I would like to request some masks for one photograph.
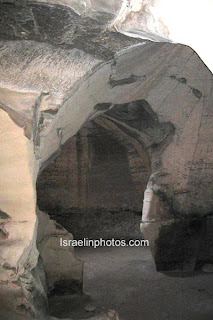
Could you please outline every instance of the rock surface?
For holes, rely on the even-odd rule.
[[[95,212],[110,211],[119,212],[120,210],[141,211],[141,201],[150,175],[149,160],[141,144],[134,140],[125,132],[124,128],[120,128],[111,120],[100,116],[86,124],[81,129],[72,139],[68,140],[62,148],[61,153],[54,162],[45,169],[39,177],[37,187],[39,207],[45,211],[54,211],[56,216],[67,212]],[[145,111],[143,116],[147,118]]]
[[[113,310],[110,310],[109,312],[100,316],[97,316],[88,318],[88,320],[119,320],[119,316],[118,313]],[[59,320],[59,319],[54,317],[50,317],[50,319],[48,320]],[[68,318],[64,319],[61,320],[72,320]]]
[[[37,241],[37,245],[40,255],[42,259],[44,271],[46,278],[47,286],[47,290],[49,294],[67,294],[80,293],[82,292],[83,272],[83,262],[75,257],[74,250],[73,246],[65,247],[60,247],[60,239],[65,240],[73,240],[73,236],[60,225],[56,221],[50,220],[48,215],[44,213],[37,209],[38,220],[39,220],[38,228]]]
[[[57,156],[63,144],[78,131],[85,122],[105,112],[104,117],[116,126],[122,128],[135,144],[141,144],[149,159],[151,174],[145,200],[151,204],[143,208],[143,221],[147,236],[153,244],[153,253],[157,266],[160,258],[161,266],[158,270],[176,270],[179,261],[174,265],[174,256],[182,234],[182,247],[189,243],[188,249],[192,253],[188,262],[183,253],[179,268],[192,271],[202,255],[202,263],[209,262],[210,248],[203,256],[198,249],[203,238],[209,239],[212,231],[213,189],[213,158],[212,139],[213,135],[212,108],[213,96],[212,86],[213,78],[211,73],[193,50],[185,46],[168,43],[154,43],[142,40],[144,34],[135,39],[124,34],[134,35],[132,25],[144,33],[144,29],[140,30],[140,19],[149,23],[150,28],[145,30],[149,39],[167,40],[167,31],[163,22],[158,25],[159,19],[155,20],[155,2],[146,3],[142,1],[119,2],[111,1],[46,1],[3,1],[0,7],[1,22],[0,37],[0,161],[0,239],[1,243],[0,272],[0,317],[5,320],[33,319],[46,320],[48,316],[48,302],[39,269],[39,253],[37,249],[38,221],[36,213],[36,182],[38,174]],[[194,14],[196,25],[194,30],[196,43],[193,47],[202,53],[210,52],[206,23],[199,24]],[[168,244],[163,241],[163,234],[174,234],[173,241],[169,246],[170,256],[166,255]],[[55,248],[55,241],[51,238],[44,246]],[[208,55],[205,60],[211,70],[213,69]],[[143,116],[146,112],[148,120],[144,121]],[[207,23],[211,20],[207,11]],[[202,27],[202,33],[195,33]],[[111,30],[120,30],[121,34]]]
[[[213,264],[206,264],[202,267],[202,271],[208,273],[213,273]]]

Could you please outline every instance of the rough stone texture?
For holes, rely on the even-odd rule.
[[[37,184],[38,202],[39,208],[48,213],[68,230],[71,231],[75,238],[82,239],[85,237],[92,239],[105,238],[141,238],[139,226],[141,217],[141,204],[146,187],[150,174],[149,161],[142,147],[138,142],[137,146],[129,137],[128,134],[109,120],[100,116],[84,125],[76,135],[65,143],[60,154],[55,161],[46,168],[39,177]]]
[[[75,257],[73,247],[60,247],[60,237],[64,240],[73,240],[72,235],[65,230],[62,226],[55,221],[51,220],[48,215],[38,210],[37,209],[37,213],[39,222],[38,226],[37,245],[43,264],[44,272],[46,276],[47,289],[49,294],[66,294],[78,293],[82,291],[83,271],[83,262]]]
[[[76,239],[81,240],[85,238],[92,239],[96,240],[101,238],[106,240],[114,238],[117,239],[123,239],[127,240],[134,239],[142,239],[142,234],[140,230],[141,212],[129,211],[128,209],[117,211],[109,211],[108,209],[102,210],[82,210],[73,209],[73,211],[61,211],[61,207],[52,211],[51,217],[66,228],[66,230],[72,230],[73,237]]]
[[[119,316],[116,311],[112,310],[110,311],[106,314],[102,316],[94,317],[90,318],[90,320],[119,320]]]
[[[213,278],[212,274],[202,273],[198,272],[192,277],[172,277],[156,272],[152,257],[148,248],[135,248],[125,247],[109,248],[78,248],[77,253],[85,262],[84,290],[89,297],[84,299],[72,298],[72,307],[69,298],[57,297],[53,297],[50,301],[50,307],[51,311],[56,317],[60,315],[65,318],[69,315],[75,319],[88,317],[83,308],[89,303],[95,304],[97,313],[103,308],[112,308],[117,310],[121,319],[134,320],[148,319],[157,320],[163,320],[167,319],[178,320],[186,320],[190,319],[197,320],[211,320],[213,313],[212,299],[213,289]]]
[[[62,149],[61,153],[54,162],[45,169],[40,176],[37,183],[38,203],[39,207],[48,213],[68,230],[71,230],[75,238],[80,239],[87,237],[91,239],[97,239],[99,238],[110,239],[114,237],[127,239],[132,238],[141,238],[139,226],[141,217],[141,204],[146,187],[150,174],[149,161],[146,154],[143,149],[142,145],[134,143],[127,133],[110,120],[103,116],[99,116],[86,124],[81,129],[75,136],[66,142]],[[106,105],[98,105],[96,110],[104,109]],[[119,110],[116,115],[119,117]]]
[[[119,320],[119,316],[117,312],[113,310],[111,310],[105,314],[101,315],[102,316],[97,316],[88,318],[88,320]],[[52,317],[51,316],[49,320],[58,320],[58,318]],[[72,320],[69,318],[65,318],[67,319],[62,319],[65,320]]]
[[[36,198],[35,193],[35,179],[32,172],[36,172],[36,166],[32,151],[32,143],[25,137],[22,129],[15,124],[4,110],[0,110],[1,133],[0,137],[1,173],[0,185],[1,193],[0,197],[1,217],[1,236],[0,277],[1,287],[0,291],[1,303],[0,309],[1,318],[7,320],[18,320],[24,317],[28,320],[34,318],[46,319],[48,312],[47,301],[45,293],[38,276],[37,264],[38,254],[36,247],[37,219],[35,213]],[[14,158],[14,151],[16,155]]]
[[[108,22],[114,18],[114,14],[105,11],[101,13],[91,10],[85,12],[84,1],[73,1],[78,8],[71,9],[72,5],[67,7],[62,5],[58,2],[54,6],[49,3],[37,3],[37,1],[28,1],[25,4],[21,2],[15,6],[6,3],[0,6],[1,26],[0,37],[4,39],[19,40],[31,40],[48,43],[60,48],[65,48],[70,49],[77,48],[100,59],[107,60],[113,58],[114,53],[124,47],[138,42],[138,40],[111,32],[107,28]]]
[[[211,264],[205,264],[202,269],[203,272],[209,273],[213,273],[213,265]]]
[[[134,141],[142,143],[150,158],[154,193],[162,198],[163,203],[170,207],[169,214],[172,219],[178,216],[198,215],[205,216],[212,210],[211,185],[206,190],[206,183],[211,180],[211,103],[211,89],[212,79],[210,73],[202,64],[197,56],[188,48],[166,44],[152,44],[148,43],[131,47],[116,55],[115,59],[110,63],[103,63],[97,62],[97,69],[93,69],[77,85],[73,85],[72,89],[66,90],[71,83],[66,77],[67,65],[62,70],[63,64],[55,62],[54,73],[61,75],[63,80],[63,86],[51,85],[54,81],[53,72],[49,65],[54,59],[54,54],[50,57],[49,50],[53,50],[50,46],[42,44],[44,57],[40,55],[40,50],[34,58],[47,63],[46,68],[46,83],[50,87],[45,90],[65,99],[63,106],[59,105],[58,112],[48,112],[50,118],[43,126],[42,109],[48,95],[44,95],[38,100],[33,123],[33,133],[34,151],[41,169],[48,163],[47,161],[69,137],[75,134],[85,120],[94,117],[95,113],[100,112],[94,107],[101,103],[110,103],[119,109],[121,105],[128,106],[128,102],[144,100],[149,102],[144,106],[138,106],[139,113],[144,107],[153,120],[148,128],[141,127],[131,119],[134,108],[126,109],[128,121],[114,117],[112,121],[122,127]],[[21,74],[24,66],[30,66],[23,54],[21,49],[24,45],[29,55],[32,49],[34,53],[36,48],[42,45],[30,42],[8,42],[2,46],[2,63],[4,67],[2,71],[2,86],[13,88],[19,86],[21,93],[26,85],[25,92],[38,92],[44,77],[34,65],[32,78],[25,72]],[[20,59],[20,63],[15,62],[18,70],[11,64],[7,64],[5,59],[10,58]],[[136,80],[132,82],[131,74],[136,74]],[[73,57],[66,54],[68,61]],[[126,81],[127,77],[131,77],[130,83]],[[159,130],[159,122],[162,129],[162,134]],[[9,213],[3,206],[2,211]],[[112,79],[118,85],[112,85]],[[51,110],[50,103],[46,110]],[[60,78],[55,77],[59,84]],[[33,58],[30,65],[34,64]],[[107,118],[112,116],[107,114]]]
[[[62,6],[61,0],[46,4],[30,1],[1,1],[0,11],[1,23],[0,62],[1,73],[0,86],[0,146],[1,168],[0,172],[1,252],[1,299],[0,312],[3,319],[8,320],[31,319],[47,320],[48,314],[47,298],[38,273],[38,252],[36,247],[37,229],[36,204],[36,182],[37,176],[59,152],[63,144],[78,131],[85,121],[93,118],[111,107],[104,117],[126,133],[137,148],[141,144],[150,161],[151,175],[148,190],[152,194],[150,207],[145,205],[143,212],[143,225],[146,229],[147,236],[153,244],[153,252],[157,266],[160,258],[161,269],[173,269],[174,255],[182,234],[189,245],[188,250],[193,249],[189,264],[182,258],[181,269],[192,271],[199,259],[204,263],[211,263],[210,248],[203,253],[199,250],[203,245],[199,239],[203,229],[198,222],[203,220],[206,225],[204,239],[209,239],[212,231],[211,219],[213,207],[212,163],[213,159],[212,139],[213,135],[212,108],[212,75],[197,55],[190,48],[178,45],[137,40],[111,32],[107,26],[119,30],[123,12],[126,21],[126,11],[135,22],[139,12],[144,8],[145,2],[130,1],[130,13],[119,0],[118,6],[111,0],[108,5],[104,2],[65,1],[69,6]],[[197,34],[198,28],[185,28],[196,35],[194,48],[208,53],[208,30],[205,23],[197,24],[196,14],[193,20],[202,31]],[[170,259],[166,258],[167,247],[163,235],[173,233],[176,241],[169,244]],[[205,60],[211,70],[213,69],[208,55]],[[152,35],[161,31],[157,26]],[[147,7],[147,22],[151,7]],[[146,192],[145,202],[151,200]],[[113,12],[120,18],[116,21]],[[98,11],[92,11],[94,5]],[[143,121],[145,115],[147,120]]]
[[[128,36],[140,39],[150,39],[154,41],[173,41],[189,45],[197,52],[212,71],[213,67],[210,44],[212,25],[212,21],[211,17],[213,8],[211,1],[207,0],[203,0],[202,5],[198,1],[190,0],[186,2],[183,0],[176,1],[164,0],[96,0],[1,0],[1,9],[0,13],[2,21],[1,36],[7,39],[33,39],[37,41],[43,40],[56,43],[58,45],[64,45],[80,47],[102,56],[109,57],[110,53],[110,44],[108,31],[112,30]],[[93,43],[99,43],[104,47],[94,51]],[[193,9],[189,19],[188,12]],[[190,22],[191,28],[187,28]],[[90,39],[92,43],[88,43]]]
[[[103,210],[116,211],[125,210],[123,209],[141,212],[141,201],[150,175],[148,159],[141,146],[138,143],[138,150],[128,137],[128,135],[107,119],[99,117],[85,125],[79,132],[62,147],[61,153],[54,162],[43,171],[37,183],[39,207],[49,209],[49,213],[53,209],[65,212],[74,211],[93,211],[100,212]]]

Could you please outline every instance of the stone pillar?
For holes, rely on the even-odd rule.
[[[183,274],[192,273],[194,270],[199,257],[200,248],[205,232],[206,219],[193,217],[176,217],[171,211],[170,207],[153,190],[153,186],[151,182],[149,182],[144,195],[144,202],[142,215],[141,230],[145,238],[149,240],[151,252],[155,262],[157,271],[163,272]]]

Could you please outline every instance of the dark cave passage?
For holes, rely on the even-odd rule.
[[[69,140],[62,148],[61,153],[55,161],[46,168],[39,178],[37,185],[38,197],[38,205],[41,210],[48,213],[52,219],[54,219],[72,233],[75,239],[82,239],[84,238],[95,239],[101,238],[106,239],[116,238],[117,239],[141,239],[140,225],[143,200],[143,196],[150,174],[150,170],[146,155],[142,159],[131,140],[118,129],[111,131],[110,122],[106,128],[106,122],[100,117],[85,124],[76,135]]]

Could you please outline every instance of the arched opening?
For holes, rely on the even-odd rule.
[[[99,117],[86,123],[78,132],[75,136],[68,140],[62,148],[60,155],[56,158],[54,162],[45,169],[39,178],[37,183],[38,197],[38,205],[41,210],[49,213],[51,217],[55,219],[74,235],[75,239],[90,238],[88,239],[109,238],[141,238],[141,234],[139,228],[144,193],[150,176],[150,169],[147,156],[142,147],[137,141],[131,141],[131,137],[105,117],[99,116]]]
[[[106,112],[92,119],[88,119],[77,133],[64,144],[59,155],[42,173],[37,181],[38,203],[40,209],[47,212],[51,218],[57,221],[56,227],[60,230],[60,224],[78,240],[85,238],[92,239],[142,239],[139,229],[143,199],[143,194],[152,171],[159,167],[159,154],[170,142],[174,134],[174,126],[170,123],[160,122],[146,100],[140,100],[131,102],[112,106],[107,104],[98,105],[93,109]],[[178,298],[176,294],[179,289],[180,281],[157,273],[150,252],[144,247],[88,247],[75,247],[77,258],[74,263],[74,272],[83,266],[79,262],[79,258],[84,261],[84,274],[73,272],[77,279],[65,280],[63,271],[62,278],[52,283],[49,289],[51,314],[60,318],[69,316],[75,319],[89,318],[111,309],[117,310],[121,318],[131,320],[139,319],[148,315],[152,318],[168,319],[172,315],[177,314],[181,305],[185,316],[194,316],[193,310],[194,300],[192,300],[190,310],[187,311],[187,306],[183,306],[183,299],[187,298],[187,293]],[[199,280],[195,283],[193,279],[189,278],[181,285],[187,289],[193,284],[199,287]],[[153,309],[150,301],[162,301]],[[157,203],[158,208],[162,214],[161,203]],[[148,292],[147,298],[143,297],[142,292]],[[164,249],[159,257],[167,255]],[[168,311],[168,300],[172,308]],[[68,261],[63,262],[72,268]],[[162,295],[162,290],[168,293]],[[150,291],[150,280],[152,289]]]
[[[142,239],[139,228],[143,199],[143,195],[158,153],[158,143],[174,131],[172,125],[168,123],[160,123],[145,100],[128,104],[116,105],[104,114],[86,122],[77,133],[64,144],[60,154],[42,173],[37,181],[38,202],[39,208],[47,213],[74,236],[78,241],[84,238],[95,239]],[[192,285],[199,289],[200,279],[195,282],[193,278],[181,280],[156,273],[155,267],[148,248],[144,247],[107,247],[81,247],[75,248],[76,256],[84,261],[83,296],[81,290],[81,283],[61,279],[49,293],[50,311],[52,315],[59,318],[68,316],[74,319],[86,319],[100,314],[110,309],[114,309],[119,312],[121,319],[134,320],[148,316],[152,319],[168,319],[178,313],[181,305],[184,319],[189,316],[199,320],[193,310],[194,300],[190,302],[189,309],[184,300],[188,295],[188,288]],[[149,156],[149,151],[145,142],[143,143],[133,135],[131,129],[137,128],[154,139],[159,139],[150,148],[153,158]],[[203,319],[208,320],[208,315],[203,314]],[[181,297],[176,293],[181,291],[183,293]],[[151,301],[156,301],[154,309]]]
[[[153,254],[158,271],[164,271],[193,272],[200,257],[202,237],[209,244],[209,236],[204,237],[205,232],[211,234],[211,227],[203,228],[212,218],[211,156],[212,76],[199,59],[189,48],[171,44],[138,43],[125,40],[118,41],[110,34],[103,53],[103,36],[93,39],[96,45],[88,46],[83,36],[79,47],[63,46],[64,40],[52,45],[44,31],[44,43],[34,42],[38,34],[29,41],[8,41],[1,47],[2,61],[6,66],[2,74],[3,86],[9,86],[9,90],[2,88],[0,101],[3,105],[1,112],[1,145],[3,157],[1,175],[1,202],[3,239],[4,243],[1,283],[15,295],[17,286],[21,299],[9,298],[10,304],[3,316],[6,320],[28,318],[45,319],[49,317],[45,292],[77,292],[82,290],[82,260],[76,259],[72,249],[59,248],[59,239],[71,240],[72,235],[59,224],[38,210],[38,220],[35,212],[36,202],[35,183],[37,176],[62,147],[64,143],[78,131],[83,122],[108,109],[102,119],[105,129],[110,126],[110,132],[123,132],[128,141],[141,156],[147,153],[151,173],[143,217],[143,228],[153,242]],[[122,266],[115,263],[117,256],[91,256],[89,285],[94,287],[97,298],[107,302],[105,306],[110,308],[116,302],[115,307],[125,320],[146,318],[159,319],[191,318],[196,319],[196,299],[188,299],[186,292],[192,283],[185,279],[180,291],[181,279],[174,281],[156,273],[150,257],[146,259],[144,254],[137,257],[136,251],[131,250],[131,257],[125,253],[119,256]],[[86,203],[87,194],[80,170],[85,157],[79,157],[77,175],[78,195],[77,207],[80,211],[81,203]],[[116,135],[119,144],[113,143],[114,147],[126,159],[125,146]],[[198,318],[208,319],[209,311],[200,307]],[[112,208],[114,204],[113,197],[100,198]],[[208,250],[208,255],[202,254],[202,265],[213,260],[207,257],[212,253]],[[132,203],[121,200],[122,216],[126,207]],[[198,292],[203,292],[198,279],[193,285]],[[127,170],[122,181],[124,195],[126,190],[124,181],[129,177]],[[80,29],[87,34],[88,19]],[[121,175],[127,167],[125,161],[119,168]],[[99,267],[98,279],[93,277],[93,271]],[[65,316],[64,306],[57,316]],[[160,302],[154,309],[150,301]],[[118,284],[125,296],[119,295]],[[77,150],[81,144],[82,136],[77,143]],[[111,163],[116,163],[120,157],[115,157]],[[148,292],[147,300],[141,292]],[[58,50],[54,45],[62,44]],[[93,191],[90,199],[95,199]],[[103,275],[108,275],[103,283]],[[96,176],[99,171],[96,164]],[[112,262],[109,270],[109,258]],[[3,287],[1,296],[5,296]],[[4,133],[9,133],[9,140]],[[95,200],[90,200],[96,207]]]
[[[140,229],[141,213],[144,193],[150,176],[150,161],[143,145],[121,126],[112,121],[123,114],[127,119],[131,115],[125,109],[128,105],[124,105],[122,111],[115,105],[116,114],[113,119],[114,111],[97,117],[93,120],[87,121],[77,133],[64,144],[59,155],[40,175],[37,182],[37,192],[39,209],[49,214],[50,218],[54,220],[72,234],[75,240],[89,239],[94,240],[104,239],[105,241],[114,239],[119,241],[142,240],[142,235]],[[81,291],[82,279],[78,279],[79,283],[64,282],[63,277],[55,283],[50,279],[51,284],[46,283],[50,295],[72,294]],[[84,288],[88,294],[92,296],[88,267],[91,259],[95,259],[97,248],[75,248],[76,254],[85,262],[84,273]],[[104,259],[113,254],[114,248],[101,247],[99,251],[100,256]],[[108,271],[110,275],[110,261],[106,261],[105,282]],[[76,318],[82,317],[83,308],[78,308]],[[94,274],[93,285],[98,277],[98,269]],[[72,317],[75,312],[75,307],[72,311]],[[119,255],[125,253],[117,251]],[[89,296],[84,303],[88,302]]]
[[[81,240],[85,239],[125,240],[127,244],[131,240],[142,240],[142,235],[140,229],[141,213],[144,195],[152,170],[156,165],[156,160],[159,150],[158,146],[174,134],[174,127],[169,123],[160,123],[147,101],[139,100],[128,103],[113,105],[106,104],[96,105],[94,109],[99,112],[106,111],[103,115],[98,116],[91,120],[87,120],[78,132],[63,145],[60,154],[40,175],[37,182],[38,205],[40,210],[48,213],[51,219],[57,220],[56,229],[60,229],[60,225],[73,235],[74,239]],[[70,316],[74,319],[85,318],[103,313],[103,308],[117,310],[121,316],[127,319],[136,319],[141,313],[140,301],[133,302],[134,293],[140,296],[141,286],[137,286],[143,272],[137,272],[137,268],[145,263],[145,270],[155,267],[148,249],[139,245],[122,247],[122,246],[80,247],[74,248],[78,259],[74,259],[74,270],[70,274],[58,271],[56,265],[51,272],[52,256],[45,253],[55,249],[53,245],[43,240],[37,244],[44,264],[44,269],[48,270],[47,283],[47,291],[50,296],[50,309],[53,316],[64,317]],[[57,256],[61,261],[58,265],[58,269],[63,268],[66,263],[72,270],[73,266],[66,259],[63,263],[64,255]],[[82,268],[78,258],[84,261],[84,277],[77,267]],[[110,289],[114,290],[114,294],[107,295]],[[127,304],[129,299],[129,307],[124,308],[123,304]],[[82,297],[82,287],[84,293]]]

